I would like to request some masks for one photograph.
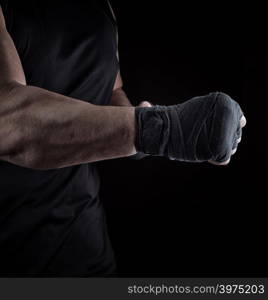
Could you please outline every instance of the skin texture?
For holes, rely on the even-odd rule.
[[[1,71],[0,84],[0,159],[22,166],[37,169],[44,169],[58,168],[78,164],[132,155],[136,153],[134,142],[135,130],[134,107],[98,106],[35,87],[26,85],[24,73],[16,49],[6,29],[3,14],[0,10],[0,67]],[[121,101],[127,101],[121,87],[119,76],[113,93],[120,96]],[[120,102],[115,95],[114,101]]]
[[[0,66],[1,70],[0,75],[0,86],[13,81],[17,82],[23,85],[26,85],[26,81],[19,57],[16,50],[13,42],[9,34],[7,33],[5,25],[5,21],[3,16],[1,6],[0,9]]]
[[[25,77],[20,60],[12,40],[6,29],[4,18],[0,7],[0,133],[0,159],[25,167],[44,170],[54,168],[59,168],[84,163],[133,155],[137,153],[134,145],[135,133],[135,126],[134,109],[122,88],[123,83],[119,72],[118,73],[112,95],[110,106],[98,106],[35,87],[26,85]],[[139,106],[151,106],[150,102],[144,101]],[[241,121],[241,127],[245,123],[245,119]],[[228,164],[229,161],[219,164],[221,165]]]

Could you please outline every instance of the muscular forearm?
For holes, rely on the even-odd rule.
[[[77,164],[132,155],[136,153],[134,145],[135,130],[134,125],[134,107],[124,107],[98,106],[50,92],[39,88],[17,84],[9,84],[2,88],[0,94],[0,159],[22,166],[39,169],[57,168]]]
[[[39,169],[55,168],[112,158],[131,155],[135,153],[134,142],[134,108],[128,107],[100,107],[38,88],[25,85],[25,78],[21,63],[13,42],[6,29],[3,15],[0,6],[0,159],[22,166]]]

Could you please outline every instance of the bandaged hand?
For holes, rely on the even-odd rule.
[[[152,155],[163,156],[180,161],[197,162],[202,162],[207,161],[217,164],[227,164],[232,156],[235,152],[242,136],[242,127],[245,126],[246,120],[238,103],[223,93],[217,92],[202,96],[193,98],[181,104],[167,106],[135,107],[136,131],[136,135],[135,146],[137,151]]]

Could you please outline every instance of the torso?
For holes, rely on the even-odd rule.
[[[113,255],[107,235],[103,209],[98,197],[99,181],[97,172],[94,164],[87,164],[59,169],[44,171],[33,170],[0,161],[0,223],[1,227],[0,240],[0,275],[5,276],[85,276],[107,272],[114,267]],[[22,62],[28,84],[37,86],[85,101],[100,105],[108,104],[118,70],[118,63],[116,55],[116,28],[104,9],[99,6],[102,1],[37,1],[27,2],[12,0],[14,1],[1,1],[8,29],[17,49]],[[107,9],[107,3],[103,2]]]

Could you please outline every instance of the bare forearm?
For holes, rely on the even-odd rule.
[[[0,159],[22,166],[39,169],[57,168],[77,164],[131,155],[135,153],[134,142],[134,108],[101,107],[44,90],[36,87],[26,86],[25,78],[21,63],[12,39],[6,30],[4,18],[0,6]]]
[[[50,92],[36,87],[10,84],[2,88],[0,95],[0,159],[22,166],[38,169],[45,169],[56,168],[118,157],[129,156],[136,153],[134,145],[135,127],[133,107],[124,107],[98,106]]]

